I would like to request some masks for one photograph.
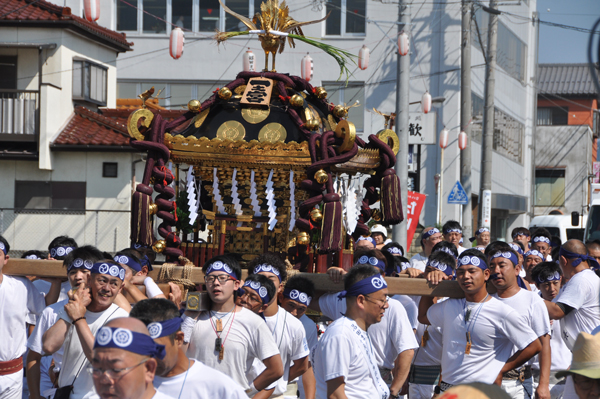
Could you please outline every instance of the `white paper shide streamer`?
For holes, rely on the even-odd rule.
[[[254,170],[251,171],[250,192],[251,206],[254,212],[254,216],[258,217],[263,215],[262,214],[261,209],[258,200],[257,195],[255,178],[255,174]],[[259,228],[262,226],[262,223],[257,223],[256,227]]]
[[[217,174],[217,168],[214,168],[213,173],[213,197],[215,201],[217,208],[218,212],[221,214],[226,214],[222,198],[220,194],[219,187],[219,182]]]
[[[289,182],[290,190],[290,214],[289,231],[291,232],[293,229],[295,225],[296,218],[295,207],[295,190],[294,175],[294,171],[290,169],[290,178]]]
[[[194,167],[190,166],[187,173],[187,194],[189,214],[189,225],[193,226],[198,216],[198,205],[196,200],[195,183],[195,178],[193,172],[193,168]]]
[[[237,168],[234,168],[232,176],[231,189],[232,202],[234,206],[234,211],[235,215],[241,215],[243,214],[242,209],[239,198],[237,187],[237,182],[236,178],[237,174]]]
[[[272,180],[274,171],[271,169],[266,186],[266,195],[268,208],[269,220],[268,225],[269,223],[269,230],[272,231],[277,223],[276,215],[277,216],[274,197],[273,181]]]

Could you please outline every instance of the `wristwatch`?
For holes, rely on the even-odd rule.
[[[390,392],[390,394],[389,398],[392,399],[398,399],[402,396],[399,391],[396,395],[395,395]]]

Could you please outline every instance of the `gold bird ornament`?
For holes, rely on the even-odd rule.
[[[275,72],[275,59],[277,52],[282,53],[285,47],[286,37],[290,47],[295,48],[294,40],[298,40],[319,48],[334,58],[340,67],[340,77],[345,73],[347,78],[350,73],[346,65],[349,60],[353,62],[356,56],[346,51],[316,40],[305,37],[301,29],[302,26],[321,22],[328,18],[329,14],[322,19],[303,22],[296,21],[289,14],[289,8],[284,1],[279,4],[279,0],[268,0],[262,3],[260,7],[261,12],[255,14],[252,20],[231,10],[219,0],[220,4],[226,12],[240,20],[248,29],[247,31],[222,32],[217,30],[215,40],[219,44],[232,37],[251,34],[257,34],[265,55],[265,72],[269,71],[269,54],[272,54],[272,67],[271,72]]]

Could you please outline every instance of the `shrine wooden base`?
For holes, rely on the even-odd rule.
[[[389,295],[403,294],[408,295],[431,296],[459,298],[464,297],[464,293],[455,281],[443,281],[437,286],[431,286],[425,279],[419,278],[397,277],[386,277]],[[66,278],[66,270],[60,261],[19,259],[9,259],[2,271],[5,275],[24,276],[36,276],[42,278]],[[343,291],[343,283],[334,283],[326,274],[318,273],[300,273],[300,275],[309,279],[315,284],[315,288],[319,291]],[[194,267],[191,273],[190,280],[197,284],[204,283],[204,275],[200,267]],[[162,266],[156,265],[148,275],[157,281]],[[172,277],[181,277],[184,267],[173,267]],[[168,284],[158,284],[167,297],[170,292]],[[243,270],[243,278],[247,277],[247,271]]]

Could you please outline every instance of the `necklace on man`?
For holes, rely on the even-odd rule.
[[[466,340],[465,355],[470,355],[472,346],[471,335],[469,330],[471,325],[475,326],[474,325],[484,302],[486,301],[490,294],[487,294],[485,298],[477,304],[479,305],[476,310],[473,321],[470,321],[471,311],[471,307],[467,307],[466,312],[465,310],[464,320],[466,328]],[[466,298],[465,300],[465,307],[466,305]]]
[[[221,334],[223,331],[223,327],[221,319],[227,315],[227,314],[223,316],[219,318],[215,315],[215,323],[214,327],[212,317],[210,318],[211,324],[215,333],[217,337],[215,340],[215,352],[218,352],[219,360],[223,360],[224,356],[224,345],[233,324],[235,317],[235,311],[236,307],[235,304],[233,308],[228,314],[233,314],[230,316],[231,322],[228,331],[224,339],[221,338]],[[211,313],[212,316],[212,310]]]

